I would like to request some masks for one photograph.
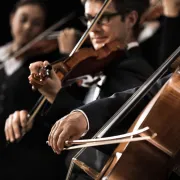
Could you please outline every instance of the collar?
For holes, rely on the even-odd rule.
[[[4,68],[5,72],[7,76],[10,76],[22,66],[23,62],[23,60],[17,60],[13,57],[11,57],[10,52],[11,47],[12,43],[9,43],[5,45],[0,48],[0,56],[1,58],[0,63],[1,61],[0,69]]]
[[[132,42],[131,42],[127,44],[127,48],[125,49],[130,50],[132,48],[140,46],[138,45],[140,44],[136,41]]]
[[[22,60],[17,60],[13,57],[10,58],[4,62],[4,68],[7,76],[10,76],[22,66],[23,62]]]

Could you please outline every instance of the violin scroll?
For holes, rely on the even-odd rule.
[[[33,90],[35,90],[41,88],[43,85],[44,87],[45,81],[46,79],[50,77],[50,71],[52,70],[52,66],[49,64],[40,68],[38,73],[33,73],[33,74],[29,76],[29,80],[30,82],[33,86]]]

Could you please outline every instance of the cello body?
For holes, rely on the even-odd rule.
[[[179,149],[180,151],[180,119],[179,115],[180,111],[180,71],[178,68],[169,80],[151,101],[131,126],[128,131],[129,132],[148,126],[152,132],[158,133],[156,137],[147,141],[141,141],[130,143],[125,143],[121,144],[116,148],[111,157],[106,164],[96,179],[121,180],[166,180],[174,167],[180,166]],[[148,135],[146,134],[141,134],[141,136]]]

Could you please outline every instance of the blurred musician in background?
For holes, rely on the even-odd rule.
[[[32,179],[29,173],[33,170],[33,177],[53,179],[61,177],[54,175],[52,175],[58,166],[54,164],[58,160],[57,156],[44,144],[47,137],[47,133],[44,129],[45,124],[40,121],[35,125],[39,133],[38,137],[31,136],[26,138],[29,139],[28,144],[21,143],[20,146],[24,148],[19,150],[12,145],[6,147],[5,132],[4,134],[5,121],[11,113],[21,109],[29,109],[33,107],[40,95],[38,92],[33,92],[28,80],[29,72],[29,64],[34,61],[47,59],[51,62],[56,60],[70,52],[77,41],[75,32],[70,29],[65,29],[61,31],[59,37],[58,36],[59,41],[53,40],[57,42],[52,44],[48,41],[39,42],[32,47],[26,52],[17,57],[15,55],[18,51],[41,33],[47,28],[47,22],[48,10],[44,1],[38,0],[20,0],[15,5],[10,17],[10,25],[12,37],[12,41],[0,47],[0,170],[0,179],[13,179],[11,178],[20,179]],[[27,162],[20,165],[25,167],[25,171],[16,173],[20,157],[23,150],[26,154],[26,156],[21,157]],[[66,42],[64,36],[68,36],[68,43]],[[39,139],[41,139],[45,138],[40,141],[44,143],[39,145]],[[31,140],[35,145],[33,146],[30,144]],[[24,126],[23,122],[21,122],[20,126]],[[17,156],[17,158],[13,159],[13,155]],[[35,149],[37,143],[39,148]],[[58,41],[59,43],[59,50],[58,47]],[[13,115],[16,116],[17,112]],[[62,44],[64,40],[65,44]]]

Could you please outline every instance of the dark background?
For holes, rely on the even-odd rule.
[[[62,17],[66,16],[70,13],[72,12],[76,12],[76,16],[75,19],[74,19],[63,27],[60,28],[69,27],[73,27],[77,28],[81,30],[84,30],[85,27],[82,24],[79,19],[79,17],[83,15],[83,7],[80,2],[80,0],[46,0],[46,4],[48,8],[49,14],[48,18],[49,24],[52,24],[56,22],[62,18]],[[1,1],[0,10],[0,46],[10,41],[11,39],[9,23],[9,17],[12,9],[17,0],[7,0],[5,1]]]

